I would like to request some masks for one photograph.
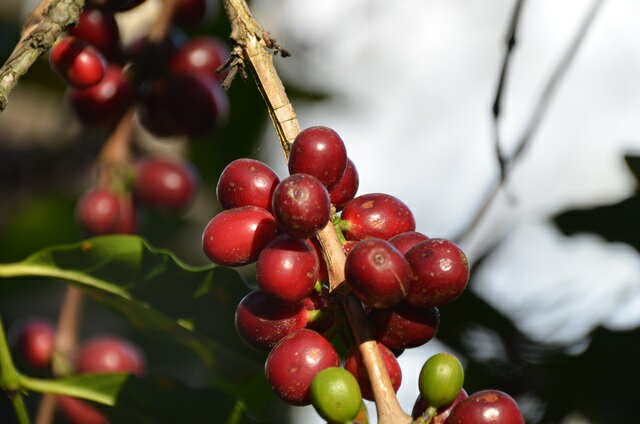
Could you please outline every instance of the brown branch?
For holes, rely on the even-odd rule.
[[[277,133],[285,158],[288,158],[291,144],[301,130],[294,110],[287,96],[282,83],[273,64],[273,60],[269,49],[273,49],[277,52],[284,52],[253,18],[245,0],[224,0],[223,3],[230,20],[232,30],[231,38],[236,49],[242,52],[240,59],[251,72],[264,99],[270,116]],[[361,304],[345,291],[339,291],[339,296],[360,351],[372,384],[380,424],[395,424],[410,423],[411,419],[400,407],[391,384],[388,374],[380,356],[376,342],[372,339]],[[343,283],[345,255],[333,225],[329,223],[318,235],[327,265],[331,287],[334,291]]]

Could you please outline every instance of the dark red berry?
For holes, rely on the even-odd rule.
[[[318,278],[319,263],[313,247],[305,240],[293,238],[285,234],[277,237],[263,248],[259,256],[256,268],[256,278],[258,286],[265,292],[286,302],[299,302],[310,294]]]
[[[347,157],[345,145],[339,135],[332,129],[320,126],[306,128],[295,139],[291,149],[288,165],[290,175],[299,173],[312,175],[320,180],[328,190],[333,189],[343,176],[347,163]]]
[[[158,137],[164,137],[175,136],[181,134],[181,127],[173,111],[174,106],[169,96],[169,82],[163,78],[156,78],[141,87],[141,99],[137,106],[139,119],[142,125],[151,133]]]
[[[367,238],[379,238],[387,240],[398,234],[415,230],[415,220],[413,214],[405,204],[395,197],[387,194],[373,193],[357,197],[346,204],[341,216],[343,220],[347,221],[347,229],[343,233],[348,240],[361,240]]]
[[[113,336],[102,336],[90,340],[83,345],[77,355],[74,362],[76,371],[81,374],[86,373],[129,373],[137,375],[143,375],[145,368],[145,358],[141,350],[131,343],[121,338]]]
[[[295,405],[306,405],[310,403],[310,388],[313,378],[321,371],[326,368],[339,366],[340,358],[330,342],[321,335],[314,331],[306,329],[301,329],[283,338],[272,350],[265,363],[265,374],[275,393],[286,402]]]
[[[368,239],[362,241],[352,249],[346,259],[345,268],[345,277],[354,294],[367,305],[374,308],[388,308],[399,302],[405,297],[409,290],[411,270],[405,258],[389,243],[380,239]]]
[[[235,320],[236,329],[241,339],[250,346],[258,350],[268,351],[279,341],[288,334],[305,327],[307,320],[307,312],[302,303],[285,303],[259,290],[255,290],[244,297],[239,304],[236,311]]]
[[[312,291],[309,296],[305,298],[302,302],[306,311],[310,314],[319,314],[312,320],[308,320],[306,327],[320,333],[323,333],[330,329],[335,324],[336,318],[334,309],[328,299],[324,296],[315,291]]]
[[[497,390],[485,390],[480,392],[475,393],[456,405],[451,412],[447,420],[447,424],[525,424],[524,418],[518,407],[517,403],[507,394]]]
[[[52,48],[49,57],[50,65],[56,72],[66,83],[78,88],[84,88],[92,86],[100,82],[104,76],[107,65],[105,60],[101,53],[86,43],[71,37],[60,39]]]
[[[136,7],[140,5],[146,1],[144,0],[88,0],[87,2],[89,6],[111,11],[118,12],[126,11]]]
[[[246,206],[223,211],[212,218],[205,228],[203,234],[203,249],[205,254],[215,263],[222,266],[237,266],[249,264],[257,260],[260,252],[277,234],[277,224],[275,219],[267,210],[253,206]]]
[[[438,309],[434,307],[426,308],[419,308],[405,302],[401,302],[392,308],[386,309],[373,309],[369,316],[376,339],[392,349],[403,349],[421,346],[431,340],[436,334],[440,322]]]
[[[68,30],[69,34],[91,45],[100,51],[109,59],[116,57],[119,50],[120,36],[118,26],[112,13],[99,9],[87,7],[83,10],[81,14],[77,25]]]
[[[88,402],[67,396],[56,396],[59,409],[69,424],[108,424],[108,420],[95,408],[88,403]]]
[[[29,366],[35,368],[43,369],[49,366],[55,347],[55,332],[53,326],[48,320],[41,318],[34,318],[22,323],[17,331],[17,348],[20,358]]]
[[[431,424],[446,424],[448,417],[455,406],[462,401],[468,398],[468,396],[465,390],[461,389],[460,393],[456,397],[449,405],[438,408],[432,419]],[[429,406],[422,396],[423,395],[419,395],[415,402],[412,412],[412,418],[417,419],[423,415]]]
[[[346,241],[343,246],[343,249],[345,253],[345,255],[348,255],[351,251],[358,243],[358,241]]]
[[[203,21],[205,17],[212,19],[214,18],[216,11],[213,7],[211,0],[180,0],[174,15],[174,20],[178,25],[189,26],[195,25]]]
[[[99,83],[88,88],[80,89],[68,88],[68,99],[72,108],[76,115],[83,124],[90,126],[99,126],[113,124],[123,115],[133,101],[134,95],[134,90],[132,85],[128,79],[122,68],[113,65],[108,67],[103,79]]]
[[[125,57],[134,63],[136,74],[141,79],[147,77],[152,80],[154,77],[158,77],[166,75],[167,68],[171,59],[186,41],[186,35],[181,31],[173,27],[161,41],[150,42],[146,35],[136,39],[125,47]]]
[[[357,346],[352,346],[348,351],[345,360],[344,368],[354,375],[359,384],[363,398],[374,401],[374,397],[367,371]],[[397,392],[401,384],[402,378],[402,371],[395,357],[389,348],[378,342],[377,346],[386,369],[389,375],[394,391]]]
[[[156,159],[147,159],[140,162],[137,167],[137,175],[134,190],[135,198],[146,205],[162,209],[175,210],[182,209],[189,205],[193,198],[196,191],[197,179],[192,169],[188,166],[171,161]]]
[[[235,160],[227,165],[221,174],[217,186],[217,196],[219,201],[223,208],[227,209],[231,208],[251,205],[260,207],[271,211],[272,207],[272,197],[276,187],[280,181],[276,173],[267,165],[259,161],[251,159],[244,158]]]
[[[421,233],[412,231],[413,232],[408,232],[399,234],[388,240],[403,255],[415,245],[424,241],[429,240],[429,237]]]
[[[82,227],[90,234],[94,235],[114,233],[117,231],[120,221],[120,201],[117,195],[106,189],[95,189],[87,193],[79,202],[76,211],[77,219]]]
[[[347,159],[347,164],[343,175],[337,184],[337,185],[332,188],[329,193],[331,202],[338,211],[343,209],[346,204],[355,197],[359,186],[359,178],[358,173],[351,159]]]
[[[308,238],[314,235],[328,224],[331,214],[331,206],[327,190],[317,178],[306,174],[295,174],[286,178],[277,186],[273,196],[273,213],[283,230],[295,238]]]
[[[443,239],[430,239],[416,245],[404,254],[412,269],[412,279],[407,301],[416,306],[420,307],[439,306],[447,303],[459,297],[466,287],[469,279],[469,265],[466,257],[460,248],[450,241]]]
[[[321,247],[319,241],[314,237],[307,240],[311,243],[317,256],[319,264],[319,269],[318,280],[324,282],[329,280],[328,275],[328,271],[326,263],[323,256]]]
[[[220,75],[215,71],[222,66],[227,60],[230,53],[229,49],[221,40],[211,37],[202,37],[191,40],[182,46],[172,57],[169,66],[172,73],[188,73],[201,72],[220,79]]]

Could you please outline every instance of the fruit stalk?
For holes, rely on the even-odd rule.
[[[231,24],[232,31],[230,37],[234,45],[231,61],[228,65],[233,71],[244,66],[250,70],[263,97],[286,159],[288,159],[292,142],[300,132],[300,128],[295,111],[290,102],[275,68],[269,48],[287,55],[262,28],[253,17],[244,0],[224,0],[223,3]],[[400,407],[387,372],[367,324],[364,312],[358,301],[345,291],[338,294],[363,359],[373,387],[379,424],[388,424],[408,423],[412,420]],[[328,222],[324,229],[317,235],[326,261],[331,291],[335,291],[345,280],[344,273],[345,255],[340,241],[332,223]]]
[[[20,377],[14,365],[4,330],[4,325],[0,316],[0,390],[6,391],[10,397],[12,402],[17,419],[20,424],[29,424],[30,420],[25,406],[21,392]]]

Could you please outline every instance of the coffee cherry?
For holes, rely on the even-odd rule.
[[[29,366],[35,368],[44,369],[49,366],[54,351],[55,343],[55,332],[53,326],[48,320],[41,318],[33,318],[21,324],[17,331],[17,338],[16,347],[21,360]]]
[[[331,206],[327,190],[317,178],[306,174],[294,174],[284,179],[275,189],[272,202],[273,212],[283,230],[292,236],[302,239],[312,237],[328,224],[331,214]]]
[[[439,306],[447,303],[459,297],[466,287],[469,279],[469,267],[466,257],[460,248],[450,241],[442,239],[430,239],[416,245],[404,254],[412,269],[412,280],[407,301],[416,306],[422,307]]]
[[[295,139],[291,149],[288,165],[290,174],[309,174],[320,180],[328,190],[333,189],[343,176],[347,163],[347,157],[345,145],[339,135],[332,129],[320,126],[306,128]]]
[[[141,123],[149,132],[158,137],[166,137],[179,135],[181,132],[181,127],[173,111],[174,106],[169,96],[169,82],[163,78],[157,78],[141,87],[141,99],[137,106],[138,116]]]
[[[251,347],[257,350],[269,351],[277,342],[287,335],[297,330],[304,328],[307,321],[307,312],[302,303],[285,303],[259,290],[255,290],[244,297],[239,304],[236,311],[235,320],[236,329],[241,339]]]
[[[273,216],[266,210],[253,206],[247,206],[239,208],[229,209],[218,214],[210,220],[204,230],[202,240],[204,253],[215,263],[222,266],[237,266],[249,264],[257,260],[260,252],[277,234],[277,223]]]
[[[327,266],[322,253],[322,249],[318,240],[314,237],[307,239],[311,243],[312,247],[313,247],[319,262],[319,271],[318,280],[323,282],[328,281],[329,277],[328,276],[328,271]]]
[[[68,30],[69,34],[91,45],[100,51],[109,59],[115,58],[118,54],[119,50],[120,36],[118,27],[113,14],[103,10],[87,7],[82,12],[79,18],[78,24]]]
[[[468,396],[465,390],[462,388],[455,398],[450,404],[437,408],[436,412],[431,421],[431,424],[446,424],[448,417],[455,406],[462,401],[468,398]],[[422,416],[430,405],[425,401],[421,394],[417,396],[412,412],[412,417],[414,420]]]
[[[274,239],[261,250],[256,267],[256,277],[257,283],[261,290],[285,302],[299,302],[311,293],[318,277],[319,266],[317,257],[312,247],[307,241],[293,238],[285,234]]]
[[[220,79],[220,75],[215,71],[225,63],[230,54],[229,48],[219,39],[211,37],[202,37],[191,40],[182,46],[172,57],[169,66],[172,73],[188,73],[201,72]]]
[[[112,233],[116,232],[120,222],[120,201],[117,195],[105,189],[95,189],[87,193],[79,202],[76,211],[77,220],[82,227],[90,234],[95,235]]]
[[[310,388],[314,377],[325,368],[340,366],[340,359],[336,351],[328,340],[316,332],[306,329],[301,329],[283,338],[273,349],[267,358],[265,365],[265,372],[267,379],[278,396],[286,402],[295,405],[307,405],[311,402]]]
[[[391,243],[401,254],[405,255],[407,251],[417,244],[430,239],[422,233],[412,231],[399,234],[389,239],[389,243]]]
[[[52,47],[49,57],[49,61],[52,68],[66,83],[78,88],[84,88],[92,86],[100,82],[104,76],[107,65],[105,60],[101,53],[89,45],[72,37],[68,37],[60,40]]]
[[[392,245],[382,239],[370,239],[362,241],[355,246],[346,258],[345,269],[346,280],[355,295],[367,305],[374,308],[387,308],[393,306],[404,298],[409,290],[411,270],[406,260]]]
[[[312,291],[309,296],[302,301],[304,308],[307,312],[308,319],[305,327],[323,334],[335,325],[336,320],[335,311],[332,305],[326,297],[315,291]],[[317,314],[313,319],[309,318],[311,314]]]
[[[358,415],[362,401],[362,396],[357,382],[351,373],[342,368],[336,367],[331,367],[323,370],[318,373],[313,380],[311,386],[311,398],[313,406],[320,416],[331,423],[345,423],[350,422]]]
[[[216,189],[218,199],[223,208],[227,209],[231,208],[251,205],[260,207],[265,209],[271,211],[272,207],[272,197],[276,187],[280,181],[276,173],[268,165],[256,160],[243,158],[235,160],[227,165],[221,174]]]
[[[99,126],[113,124],[121,117],[133,101],[134,95],[134,89],[121,67],[112,65],[108,67],[103,79],[99,83],[88,88],[81,89],[69,88],[67,93],[69,102],[71,107],[81,122],[88,126]]]
[[[146,1],[144,0],[88,0],[87,3],[89,6],[111,11],[116,12],[120,12],[129,10],[134,8],[140,5]]]
[[[113,336],[103,336],[94,338],[83,344],[74,361],[76,371],[81,374],[86,373],[129,373],[137,375],[143,375],[145,368],[145,358],[142,352],[136,346],[124,339]]]
[[[462,388],[464,380],[464,372],[462,366],[456,357],[447,353],[441,353],[433,356],[426,361],[421,370],[419,377],[419,389],[422,396],[429,405],[433,407],[438,408],[448,405],[456,398]]]
[[[406,205],[398,199],[388,194],[374,193],[357,197],[346,204],[341,216],[343,220],[347,221],[347,228],[343,233],[348,240],[361,240],[365,238],[379,238],[387,240],[398,234],[415,230],[415,221],[412,213]]]
[[[137,175],[134,190],[134,194],[137,200],[147,205],[161,209],[176,210],[182,209],[189,205],[193,199],[196,189],[197,179],[194,173],[190,167],[170,161],[158,159],[147,159],[140,162],[137,167]]]
[[[166,76],[167,70],[171,59],[186,41],[186,35],[174,26],[166,35],[162,40],[150,42],[147,35],[137,38],[125,47],[124,55],[133,64],[138,81],[146,80],[150,82],[157,78]]]
[[[447,420],[447,424],[524,424],[525,421],[515,401],[507,394],[497,390],[485,390],[472,395],[467,399],[457,404],[453,409]]]
[[[108,420],[95,408],[88,403],[88,402],[67,396],[56,396],[58,406],[62,414],[69,424],[108,424]]]
[[[342,210],[348,201],[352,200],[357,192],[359,185],[359,177],[355,166],[351,160],[347,158],[347,164],[343,175],[337,184],[329,192],[331,202],[335,207],[337,211]]]
[[[201,22],[211,7],[206,0],[179,0],[174,16],[174,20],[176,24],[186,26],[192,26]]]
[[[370,312],[369,316],[376,339],[391,349],[401,349],[417,347],[429,342],[436,335],[440,322],[438,309],[434,307],[430,308],[418,308],[406,302],[402,302],[389,309],[374,309]]]
[[[374,400],[373,390],[372,390],[368,374],[360,353],[357,346],[352,346],[348,351],[345,360],[344,368],[352,374],[357,380],[364,398],[368,400]],[[401,384],[402,378],[402,371],[395,357],[389,348],[378,342],[377,346],[382,358],[383,363],[389,375],[394,391],[397,392]]]
[[[343,250],[345,253],[345,255],[349,255],[349,254],[354,247],[360,242],[358,241],[346,241],[343,246]]]

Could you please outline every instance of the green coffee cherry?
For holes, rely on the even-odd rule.
[[[455,398],[461,390],[464,380],[464,372],[460,363],[456,357],[447,353],[441,353],[433,356],[426,361],[421,370],[419,378],[419,389],[422,396],[430,406],[437,408],[450,404]]]
[[[356,380],[351,373],[342,368],[336,367],[330,367],[319,372],[313,380],[310,388],[312,403],[319,415],[330,423],[344,423],[349,422],[355,418],[361,409],[362,398],[359,386]]]

